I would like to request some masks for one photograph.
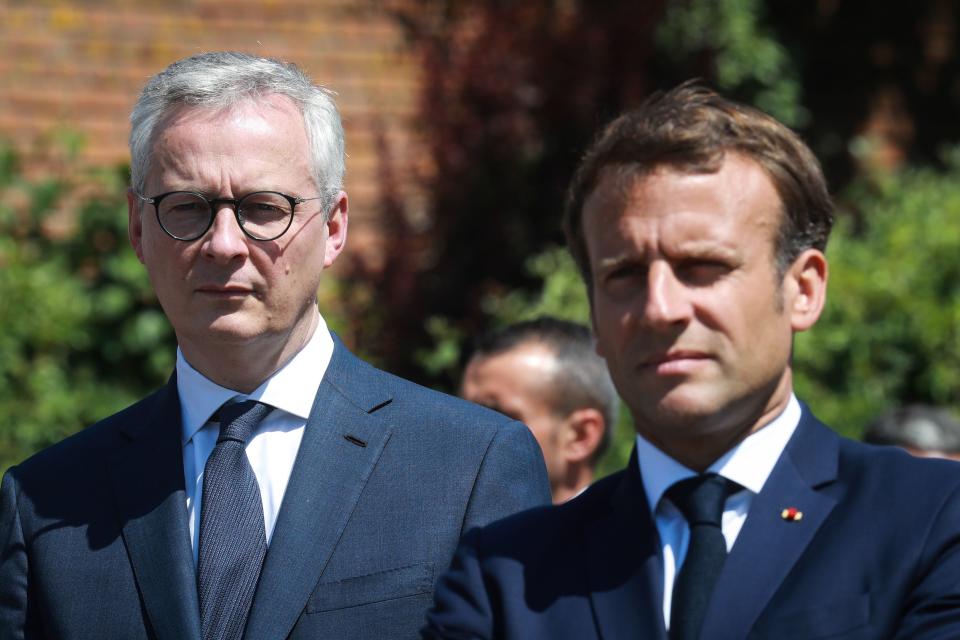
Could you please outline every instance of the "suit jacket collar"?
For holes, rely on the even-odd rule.
[[[800,423],[759,495],[754,499],[746,521],[719,578],[703,625],[711,638],[742,639],[746,636],[835,505],[837,501],[818,490],[837,480],[840,438],[817,420],[804,405]],[[611,509],[586,527],[589,588],[601,637],[605,640],[639,637],[666,640],[662,611],[662,569],[659,538],[647,504],[635,450],[608,502]],[[793,506],[804,514],[799,522],[784,520],[782,510]]]
[[[274,534],[266,556],[248,622],[245,639],[281,639],[287,637],[307,603],[392,432],[392,427],[374,413],[392,401],[392,394],[384,383],[384,375],[353,356],[336,336],[334,353],[315,400],[279,514]]]
[[[358,359],[334,335],[334,353],[315,400],[278,517],[277,526],[266,557],[247,626],[246,638],[286,638],[303,610],[361,494],[365,484],[391,434],[391,427],[372,414],[392,401],[392,394],[383,383],[384,375]],[[142,402],[139,412],[120,427],[129,441],[110,460],[110,470],[124,538],[150,623],[160,640],[200,640],[200,623],[195,571],[189,539],[182,464],[181,413],[175,374],[164,388]]]
[[[200,639],[200,625],[195,573],[188,531],[180,434],[180,408],[174,375],[164,388],[145,400],[121,427],[129,441],[114,454],[109,464],[123,537],[151,626],[160,640]]]
[[[704,628],[711,630],[710,638],[745,638],[748,633],[836,504],[836,499],[818,490],[837,479],[839,455],[839,437],[818,421],[805,406],[800,424],[764,486],[751,505],[749,514],[719,577],[704,622]],[[791,507],[802,513],[800,521],[783,518],[782,511]]]
[[[635,449],[609,500],[609,510],[589,523],[586,531],[587,567],[589,591],[601,637],[605,640],[644,638],[655,640],[667,640],[662,615],[662,573],[659,538],[646,500]]]

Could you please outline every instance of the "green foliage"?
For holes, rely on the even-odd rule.
[[[798,394],[807,399],[819,416],[846,435],[857,437],[867,423],[888,408],[917,401],[960,410],[960,165],[955,158],[947,170],[913,169],[877,180],[861,180],[852,185],[843,198],[864,215],[858,229],[853,216],[842,216],[827,249],[831,272],[827,306],[823,317],[809,333],[798,336],[795,347]]]
[[[0,328],[0,471],[41,448],[119,409],[163,382],[173,366],[173,334],[155,301],[144,269],[128,246],[126,230],[125,170],[75,172],[76,178],[29,179],[21,173],[16,155],[7,148],[0,150]]]
[[[526,264],[527,273],[543,283],[540,291],[532,294],[523,290],[514,290],[498,296],[487,296],[483,302],[483,310],[495,319],[499,326],[547,315],[589,325],[589,307],[585,286],[567,249],[555,246],[529,258]]]
[[[432,340],[432,347],[418,349],[414,355],[416,362],[430,375],[436,376],[447,373],[454,377],[460,360],[461,354],[460,344],[464,335],[445,318],[440,316],[432,316],[426,320],[426,329]]]
[[[801,86],[797,71],[787,50],[761,22],[764,12],[763,0],[674,0],[667,3],[667,10],[657,30],[658,48],[680,66],[689,66],[691,60],[709,53],[709,76],[723,93],[740,96],[788,125],[795,127],[804,126],[810,118],[800,101]]]
[[[532,292],[524,288],[486,294],[481,301],[481,309],[491,320],[492,326],[497,327],[546,315],[589,325],[589,308],[584,285],[568,252],[563,247],[553,246],[529,258],[525,264],[525,271],[534,281],[543,283],[538,291]],[[445,317],[433,316],[426,320],[426,328],[431,338],[431,347],[417,350],[415,357],[418,365],[435,377],[443,375],[455,380],[463,357],[462,348],[467,336],[465,332]]]

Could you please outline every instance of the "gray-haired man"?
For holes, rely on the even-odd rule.
[[[345,153],[340,119],[332,98],[293,65],[234,52],[198,55],[173,64],[148,82],[131,116],[132,187],[129,193],[129,240],[147,272],[179,343],[175,376],[158,392],[9,470],[0,497],[0,638],[388,638],[413,636],[428,606],[435,575],[446,567],[463,530],[550,499],[537,443],[520,424],[381,372],[355,358],[327,329],[317,307],[316,292],[322,273],[345,248],[349,203],[341,185]]]

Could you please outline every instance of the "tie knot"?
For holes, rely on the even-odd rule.
[[[271,406],[252,400],[248,400],[243,402],[226,404],[219,409],[220,431],[217,442],[219,443],[228,440],[244,443],[248,442],[260,421],[272,410]]]
[[[667,496],[682,513],[691,527],[698,524],[706,524],[720,526],[725,502],[727,497],[738,489],[739,485],[716,474],[702,474],[678,482],[668,489]]]

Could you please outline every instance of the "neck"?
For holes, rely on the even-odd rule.
[[[576,496],[589,486],[593,482],[594,473],[592,468],[585,465],[570,465],[560,483],[553,483],[552,490],[553,504],[561,504],[571,499]]]
[[[198,340],[186,338],[178,334],[178,342],[184,357],[191,366],[210,380],[223,387],[243,393],[250,393],[293,358],[308,343],[319,323],[319,314],[314,307],[314,311],[285,334],[277,336],[262,335],[241,343],[233,341],[219,340],[212,336],[206,336]]]
[[[666,454],[686,467],[699,473],[706,471],[713,463],[753,433],[770,423],[786,409],[792,392],[792,375],[789,366],[781,377],[776,381],[769,392],[760,397],[764,400],[759,403],[742,402],[740,406],[729,406],[721,413],[694,420],[692,424],[683,425],[669,431],[670,439],[651,437],[651,429],[640,429],[640,423],[636,423],[639,433]]]

